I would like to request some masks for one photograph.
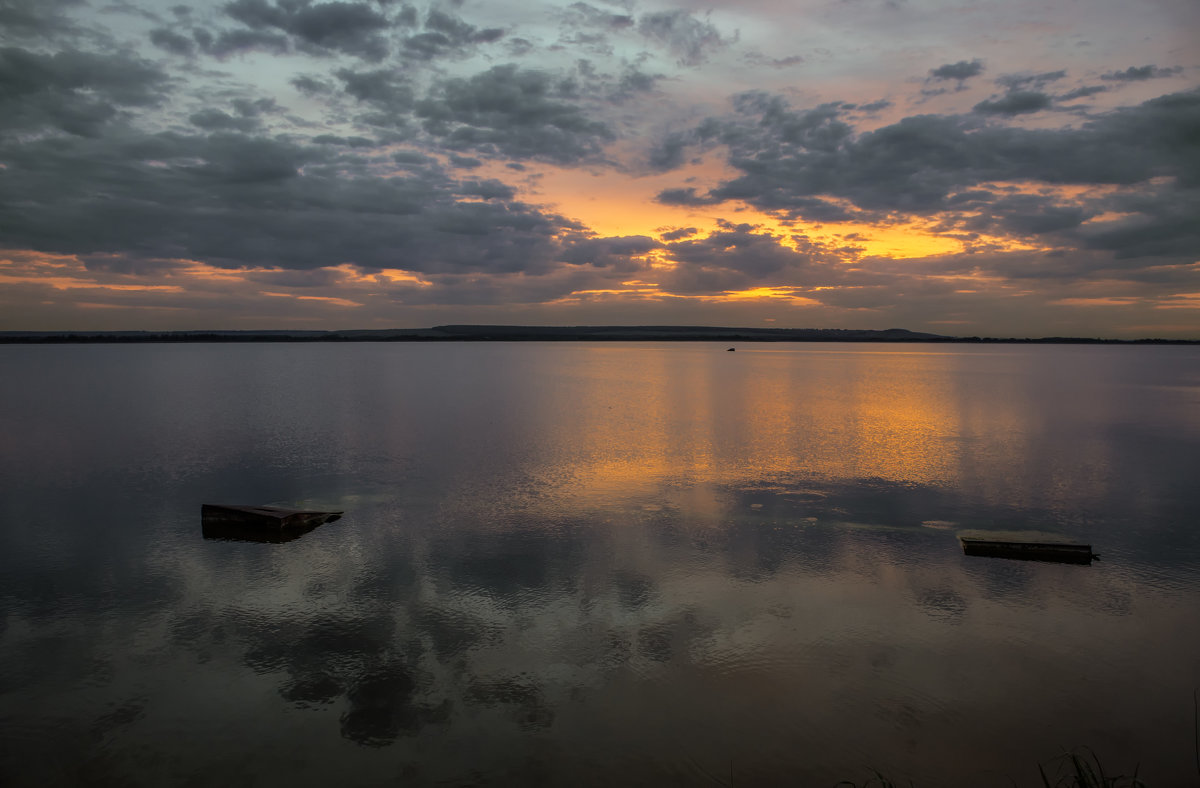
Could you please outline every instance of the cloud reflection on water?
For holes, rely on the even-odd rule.
[[[291,543],[307,553],[270,557],[303,564],[322,551],[347,547],[363,557],[341,588],[361,590],[332,615],[237,604],[237,636],[224,647],[240,651],[247,667],[277,686],[278,694],[359,745],[407,748],[431,739],[452,750],[485,733],[497,745],[466,759],[484,772],[530,773],[517,756],[539,741],[579,755],[576,760],[541,759],[537,768],[549,779],[604,783],[628,768],[668,776],[683,755],[720,775],[725,753],[742,764],[751,785],[793,769],[825,780],[827,771],[803,772],[830,754],[852,764],[867,745],[875,757],[914,771],[947,748],[963,754],[941,765],[952,774],[987,754],[974,739],[981,716],[991,721],[987,749],[1001,742],[1030,763],[1038,749],[1014,734],[1030,711],[1011,704],[1011,692],[1052,699],[1034,726],[1045,733],[1068,730],[1081,704],[1108,705],[1099,732],[1117,742],[1134,731],[1111,722],[1112,706],[1137,708],[1121,654],[1081,670],[1079,650],[1128,630],[1120,621],[1132,614],[1158,638],[1182,625],[1183,610],[1154,610],[1144,588],[1139,605],[1127,580],[1087,568],[979,561],[962,557],[951,532],[875,523],[794,522],[781,492],[715,490],[727,503],[725,528],[696,528],[668,505],[653,513],[637,505],[623,512],[640,523],[544,519],[527,509],[522,532],[495,532],[487,521],[455,520],[430,529],[375,531],[363,523],[322,544]],[[433,759],[412,766],[422,779],[466,779],[465,764]],[[602,753],[627,744],[627,737],[646,738],[642,759],[606,764]],[[1102,703],[1083,698],[1101,680],[1119,683]],[[261,573],[235,577],[213,564],[205,570],[253,588]],[[659,730],[663,725],[688,744],[672,755]],[[820,505],[844,510],[851,502],[827,492]],[[319,579],[326,593],[339,594],[333,578]],[[404,584],[386,583],[392,575],[411,576]]]
[[[68,497],[36,473],[22,477],[41,510],[7,496],[0,502],[18,527],[6,530],[0,660],[0,727],[27,743],[2,759],[17,785],[74,774],[100,759],[126,781],[205,779],[246,772],[318,782],[353,773],[364,784],[398,780],[696,783],[734,768],[738,784],[835,783],[869,762],[924,784],[951,783],[990,767],[1021,776],[1060,744],[1088,743],[1123,763],[1155,764],[1162,783],[1191,772],[1186,727],[1152,724],[1185,707],[1200,648],[1194,628],[1196,538],[1176,517],[1198,513],[1186,460],[1197,443],[1196,424],[1169,388],[1128,400],[1122,357],[1027,350],[995,353],[772,349],[727,355],[701,348],[483,346],[459,348],[275,348],[208,360],[269,378],[308,359],[350,366],[308,391],[252,386],[256,400],[198,379],[194,417],[135,432],[121,454],[105,426],[65,414],[82,435],[69,454],[45,450],[40,462],[81,481]],[[203,540],[195,525],[196,500],[301,489],[347,511],[345,519],[279,545]],[[1095,537],[1107,559],[1090,568],[964,558],[954,536],[959,529],[1019,527]],[[213,428],[240,437],[225,455],[155,470],[148,460],[183,451],[224,410],[234,422]],[[108,379],[110,401],[164,396],[157,372],[135,384]],[[92,507],[115,478],[128,496],[123,508]],[[110,469],[90,485],[82,468],[97,463]],[[48,550],[38,527],[67,547]]]

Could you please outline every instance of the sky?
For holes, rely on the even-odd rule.
[[[555,1],[247,0],[182,4],[174,0],[0,0],[0,330],[94,330],[411,328],[453,323],[555,325],[703,325],[917,330],[953,335],[1200,338],[1200,5],[1193,0],[743,0],[736,2]]]

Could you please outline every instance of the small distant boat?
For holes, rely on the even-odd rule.
[[[727,348],[727,352],[735,352],[736,349],[733,347],[729,347],[731,348]]]
[[[269,542],[284,542],[297,538],[323,524],[340,518],[344,512],[293,509],[280,507],[213,504],[202,504],[202,529],[204,538],[227,540]]]
[[[977,538],[960,537],[964,552],[968,556],[996,557],[1023,560],[1033,560],[1090,565],[1093,560],[1101,558],[1098,554],[1093,553],[1091,545],[1048,542],[1029,542],[981,539]]]

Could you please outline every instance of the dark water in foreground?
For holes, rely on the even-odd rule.
[[[533,344],[0,347],[0,783],[7,785],[721,785],[827,785],[880,772],[923,786],[1040,784],[1036,766],[1072,746],[1089,745],[1113,772],[1133,770],[1157,787],[1194,782],[1192,689],[1200,685],[1200,358],[1197,348],[749,345],[732,354],[713,344]],[[198,515],[201,501],[293,504],[346,509],[346,517],[285,544],[203,540]],[[968,530],[1037,532],[1091,542],[1104,559],[1090,568],[963,557],[955,536]]]

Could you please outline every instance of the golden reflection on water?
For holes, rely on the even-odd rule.
[[[615,490],[651,489],[664,482],[740,484],[782,477],[831,480],[869,478],[927,485],[958,485],[964,474],[975,472],[982,451],[990,465],[1013,463],[1024,452],[1020,398],[989,399],[987,409],[976,406],[973,390],[959,386],[961,353],[891,349],[874,352],[815,349],[740,348],[735,354],[706,343],[702,346],[575,348],[565,376],[576,380],[605,379],[608,386],[571,386],[572,406],[578,413],[550,438],[559,445],[545,453],[557,462],[569,457],[578,494],[606,495]]]

